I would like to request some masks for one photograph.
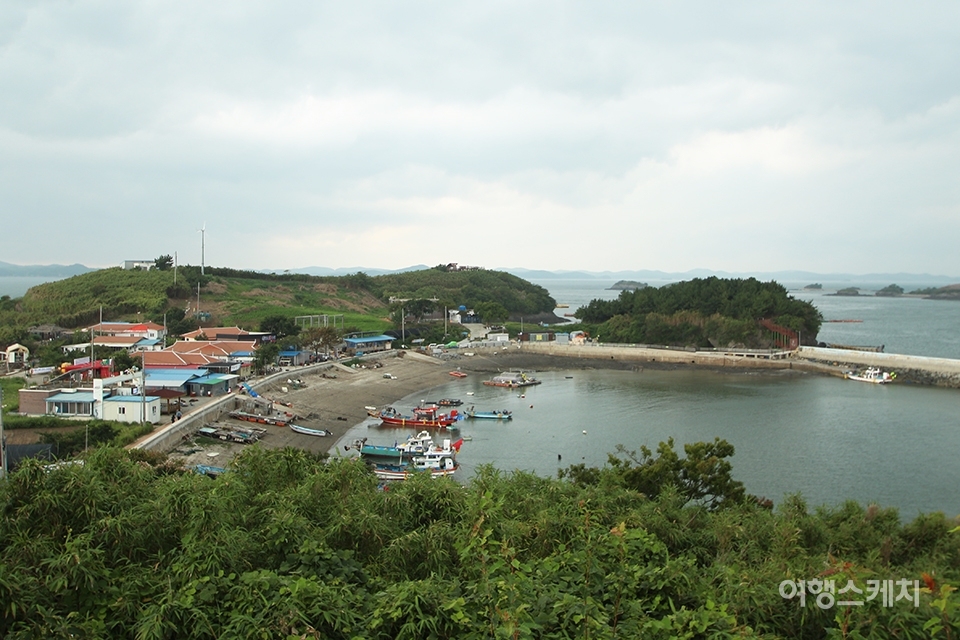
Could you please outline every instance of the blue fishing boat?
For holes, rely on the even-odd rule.
[[[467,418],[472,419],[512,420],[512,412],[507,410],[479,411],[475,411],[472,406],[471,408],[465,411],[464,414]]]

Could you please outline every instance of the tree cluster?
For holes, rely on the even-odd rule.
[[[821,314],[811,303],[792,298],[783,286],[775,282],[761,282],[755,279],[725,279],[711,277],[677,283],[657,288],[649,287],[632,291],[624,291],[614,300],[594,300],[576,312],[578,318],[606,341],[685,346],[762,346],[763,334],[756,321],[770,318],[777,324],[799,332],[805,342],[814,341],[822,322]]]
[[[728,490],[696,480],[729,475],[726,468],[707,468],[728,455],[720,441],[693,449],[696,468],[677,464],[666,450],[592,471],[590,483],[480,468],[467,486],[420,476],[382,491],[372,473],[356,459],[324,460],[302,451],[248,448],[219,479],[179,470],[153,454],[109,448],[91,453],[85,464],[47,471],[37,462],[26,463],[0,486],[0,634],[5,638],[466,638],[803,638],[956,638],[958,606],[950,584],[957,584],[960,553],[954,525],[936,513],[902,525],[896,511],[849,504],[810,512],[799,497],[791,497],[775,512],[750,500],[724,499],[712,507],[703,499]],[[884,607],[879,598],[860,607],[825,609],[782,598],[777,587],[784,580],[828,578],[837,582],[906,578],[921,580],[920,602]],[[649,484],[657,475],[677,481]]]

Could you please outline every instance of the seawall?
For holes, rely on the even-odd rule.
[[[628,363],[699,366],[720,369],[755,369],[778,370],[790,369],[843,377],[844,371],[872,366],[897,373],[897,381],[955,388],[960,388],[960,360],[954,359],[814,347],[803,347],[791,352],[775,351],[666,349],[643,346],[611,344],[567,345],[546,342],[542,343],[523,343],[518,351],[589,361],[611,360]]]

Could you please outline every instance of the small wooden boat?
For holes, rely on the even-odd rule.
[[[448,398],[444,398],[437,401],[429,401],[424,404],[428,404],[436,405],[442,407],[454,407],[459,406],[463,404],[462,400],[458,399]]]
[[[449,374],[450,375],[457,378],[463,378],[467,377],[468,374],[465,373],[461,371],[450,371]]]
[[[288,423],[289,428],[295,432],[306,435],[322,437],[332,435],[332,432],[324,429],[315,429],[291,423]]]
[[[286,426],[292,420],[293,416],[289,414],[271,416],[267,416],[236,410],[227,414],[232,418],[244,421],[275,426]]]
[[[474,419],[510,420],[512,420],[512,412],[505,410],[483,411],[476,411],[472,408],[464,412],[464,414],[467,418]]]

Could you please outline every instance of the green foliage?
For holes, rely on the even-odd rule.
[[[633,291],[623,291],[616,300],[594,300],[576,312],[578,318],[606,341],[705,347],[716,346],[770,346],[764,343],[765,333],[759,330],[757,320],[764,318],[771,319],[778,324],[799,332],[806,342],[815,339],[822,322],[820,314],[812,304],[792,298],[783,286],[775,282],[763,283],[753,279],[723,279],[712,277],[677,283],[658,288],[650,287]]]
[[[958,631],[958,529],[936,514],[902,526],[894,511],[848,505],[812,512],[794,495],[773,512],[744,499],[711,511],[680,493],[683,476],[665,447],[646,459],[674,479],[653,499],[621,484],[638,465],[631,460],[596,471],[597,482],[573,482],[481,467],[466,488],[448,480],[417,478],[380,491],[375,477],[356,459],[323,459],[297,450],[267,450],[247,447],[228,472],[215,481],[191,472],[177,472],[156,456],[109,447],[92,451],[82,464],[45,472],[40,462],[27,461],[0,486],[0,634],[4,638],[67,637],[191,638],[751,638],[955,638]],[[863,606],[821,610],[809,596],[805,607],[778,594],[781,581],[816,578],[863,583],[869,579],[918,579],[923,587],[918,608],[902,600],[884,608],[878,599]],[[726,449],[718,441],[693,446],[687,455],[699,460],[725,459]],[[724,475],[722,467],[696,470],[701,476]]]
[[[25,380],[21,377],[2,377],[0,380],[0,389],[2,389],[2,400],[3,398],[2,410],[5,414],[8,412],[16,412],[19,408],[19,389],[25,387]]]
[[[278,340],[290,336],[295,336],[300,332],[300,328],[295,324],[293,317],[281,315],[271,315],[260,322],[259,331],[269,332],[274,335]]]
[[[438,305],[453,308],[463,305],[474,309],[484,303],[498,303],[512,315],[552,312],[556,305],[555,301],[544,288],[504,272],[483,270],[448,271],[444,266],[431,269],[378,276],[371,279],[369,290],[385,301],[390,297],[410,299],[440,299]]]
[[[265,373],[269,367],[275,365],[280,353],[280,346],[276,343],[263,343],[256,349],[252,365],[254,373],[261,375]]]
[[[166,254],[158,257],[154,260],[154,265],[156,269],[163,271],[169,270],[173,268],[174,264],[174,258],[171,256]]]

